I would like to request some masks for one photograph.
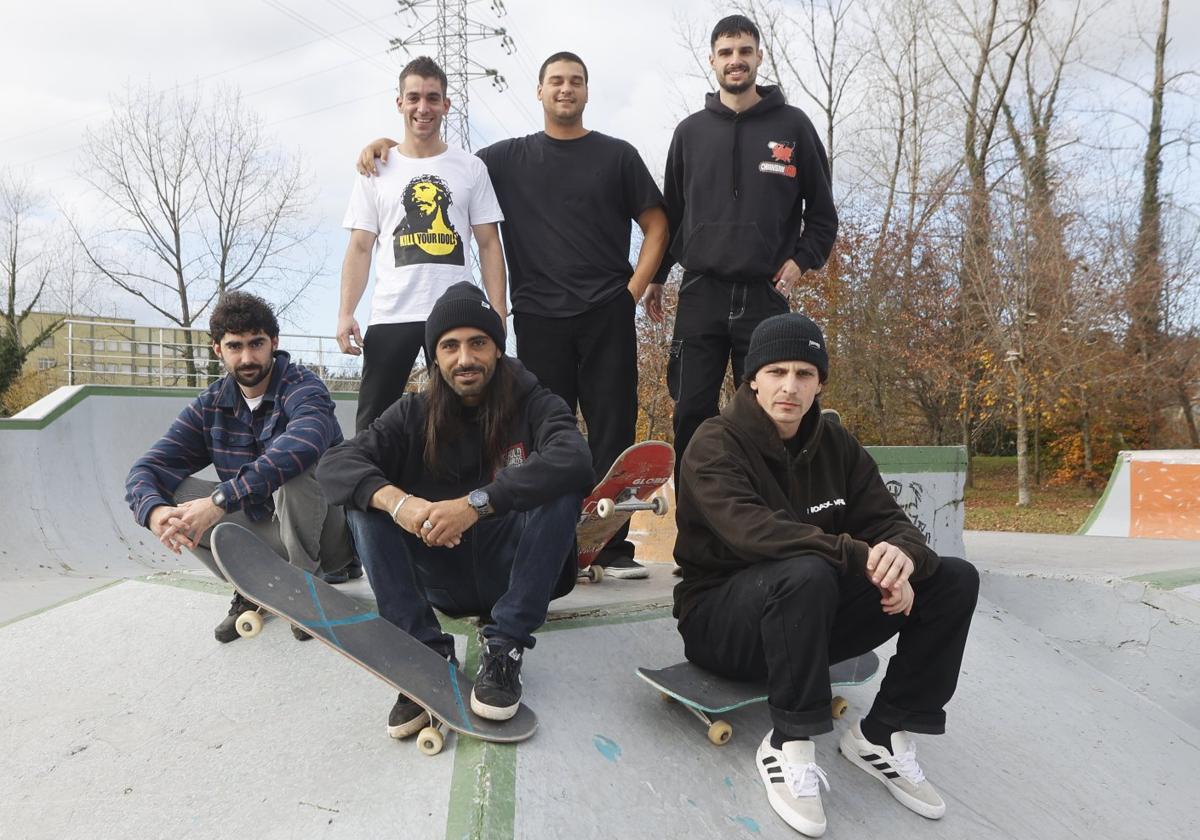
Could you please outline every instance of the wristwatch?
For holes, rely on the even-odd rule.
[[[470,493],[467,497],[468,504],[472,507],[481,519],[486,517],[494,513],[494,509],[491,505],[489,495],[484,489],[476,489]]]
[[[226,511],[227,498],[224,490],[219,485],[212,493],[210,496],[210,501],[219,508]]]

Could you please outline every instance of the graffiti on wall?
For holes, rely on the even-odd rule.
[[[905,482],[894,479],[888,479],[885,483],[888,490],[909,519],[921,532],[928,543],[933,544],[932,523],[927,523],[923,517],[922,502],[926,497],[925,489],[920,482],[912,480]]]

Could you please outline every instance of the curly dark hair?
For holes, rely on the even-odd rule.
[[[240,334],[262,332],[273,339],[279,336],[279,327],[278,322],[269,304],[259,296],[239,291],[224,294],[211,314],[209,329],[213,342],[219,344],[226,333]]]

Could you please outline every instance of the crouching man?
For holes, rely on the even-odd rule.
[[[945,705],[954,693],[978,590],[978,573],[962,559],[939,558],[893,500],[868,452],[837,422],[822,415],[818,400],[830,363],[821,329],[803,315],[791,312],[766,319],[753,331],[746,359],[746,379],[722,414],[701,424],[684,455],[678,492],[676,560],[683,572],[674,594],[675,612],[688,660],[731,679],[766,680],[773,728],[763,739],[755,759],[772,808],[794,829],[815,838],[827,827],[819,787],[827,784],[810,737],[832,730],[829,665],[870,651],[898,633],[898,645],[870,712],[843,732],[838,748],[849,761],[883,783],[899,802],[930,820],[942,817],[946,805],[918,765],[912,733],[937,734],[945,730]]]
[[[337,573],[355,566],[343,509],[329,504],[316,481],[314,466],[328,447],[343,441],[331,397],[320,379],[279,350],[279,326],[271,309],[263,299],[240,291],[224,295],[209,319],[214,352],[228,371],[181,412],[164,437],[133,465],[126,480],[126,498],[139,524],[149,528],[166,547],[178,554],[183,547],[189,549],[216,575],[223,578],[208,547],[211,528],[224,518],[250,529],[290,563],[311,573]],[[218,642],[237,640],[236,616],[257,607],[236,592],[226,617],[214,628]],[[213,464],[220,482],[195,478],[193,474]],[[308,634],[293,625],[295,638],[308,639]]]
[[[572,589],[576,571],[575,528],[592,475],[590,451],[565,403],[540,384],[518,361],[505,355],[503,322],[479,290],[467,281],[451,286],[434,305],[426,323],[426,358],[437,361],[423,393],[405,395],[352,440],[327,452],[317,474],[330,499],[347,507],[350,529],[383,617],[449,659],[454,659],[453,638],[442,630],[432,607],[452,616],[483,615],[484,650],[470,703],[475,714],[500,721],[515,714],[521,698],[520,670],[524,651],[535,646],[534,631],[544,623],[550,601]],[[389,715],[388,733],[400,739],[429,724],[425,711],[401,693]]]

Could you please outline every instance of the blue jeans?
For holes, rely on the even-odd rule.
[[[576,575],[575,533],[583,496],[574,493],[532,510],[484,518],[464,533],[461,543],[453,548],[430,547],[396,525],[384,511],[346,511],[354,544],[376,597],[380,615],[444,656],[453,653],[453,637],[443,632],[433,612],[433,606],[450,616],[478,615],[491,617],[482,630],[485,638],[506,637],[529,649],[536,644],[532,633],[544,623],[550,601],[571,591]]]

